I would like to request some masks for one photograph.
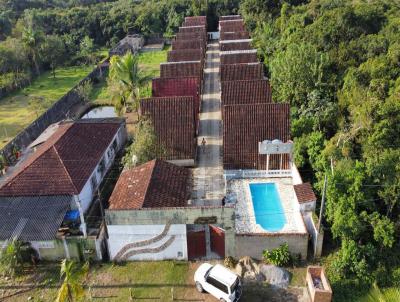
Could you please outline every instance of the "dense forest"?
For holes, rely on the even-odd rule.
[[[206,6],[205,1],[177,0],[157,0],[135,1],[128,0],[112,1],[88,0],[53,0],[49,1],[41,0],[0,0],[0,87],[7,87],[14,88],[45,70],[54,70],[57,66],[74,65],[82,63],[93,64],[97,59],[94,51],[100,47],[112,47],[128,33],[141,33],[146,37],[159,36],[172,37],[186,16],[204,14],[208,14],[210,26],[216,28],[218,20],[218,15],[234,12],[238,7],[239,0],[208,1]]]
[[[317,0],[309,1],[278,1],[244,0],[241,5],[241,11],[253,36],[255,44],[264,63],[273,88],[274,101],[290,102],[292,110],[292,133],[296,148],[295,161],[304,174],[309,176],[318,192],[322,194],[324,177],[327,176],[326,229],[326,263],[331,281],[337,295],[354,299],[356,292],[361,292],[374,282],[381,286],[400,286],[400,94],[400,3],[382,0],[376,1]]]

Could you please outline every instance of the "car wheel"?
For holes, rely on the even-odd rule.
[[[199,282],[196,282],[195,285],[198,292],[203,293],[204,291],[203,287],[202,286]]]

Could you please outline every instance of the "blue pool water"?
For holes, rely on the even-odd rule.
[[[281,230],[286,223],[286,219],[280,198],[278,192],[277,188],[275,183],[253,183],[249,184],[255,215],[256,223],[260,225],[261,227],[267,231],[274,232]]]

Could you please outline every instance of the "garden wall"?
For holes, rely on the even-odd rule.
[[[108,72],[108,62],[106,62],[96,68],[68,92],[51,106],[51,107],[22,131],[16,137],[0,150],[0,154],[3,154],[9,164],[13,164],[15,161],[15,157],[13,153],[14,148],[21,150],[25,148],[39,136],[46,128],[52,124],[67,118],[74,118],[70,114],[71,108],[81,102],[83,102],[75,90],[78,86],[87,81],[101,78]]]

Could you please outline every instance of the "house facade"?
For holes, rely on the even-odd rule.
[[[0,188],[0,206],[7,207],[8,211],[7,215],[3,212],[0,219],[0,241],[4,244],[15,238],[30,243],[42,259],[53,260],[64,258],[82,258],[82,250],[91,251],[93,259],[102,259],[101,247],[105,234],[101,227],[96,233],[88,229],[85,216],[87,215],[100,184],[113,163],[116,155],[125,144],[126,136],[125,121],[120,119],[86,119],[73,122],[66,122],[60,123],[57,129],[32,152],[5,181]],[[65,224],[65,219],[71,216],[69,224]]]

